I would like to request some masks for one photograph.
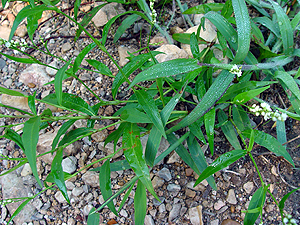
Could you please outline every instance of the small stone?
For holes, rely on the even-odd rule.
[[[114,112],[114,110],[112,106],[110,105],[106,107],[104,112],[107,116],[111,116]]]
[[[236,221],[229,219],[225,219],[227,220],[222,221],[221,225],[239,225],[241,224]]]
[[[197,191],[201,191],[202,192],[206,190],[206,187],[201,184],[202,183],[199,184],[195,187],[194,188],[195,181],[192,181],[188,183],[186,187],[193,190]]]
[[[105,128],[104,130],[98,131],[98,132],[91,135],[92,139],[96,141],[97,142],[101,142],[105,141],[105,140],[108,136],[108,132]],[[95,123],[94,129],[99,129],[104,127],[104,125],[96,124]]]
[[[101,8],[93,18],[92,20],[96,27],[98,28],[104,26],[110,19],[119,14],[124,12],[124,9],[121,4],[115,3],[111,3]],[[102,3],[96,3],[96,7],[97,6],[101,4],[104,4],[104,2]]]
[[[130,56],[129,55],[127,52],[128,52],[132,53],[137,51],[138,50],[134,48],[130,48],[123,46],[119,46],[118,48],[119,56],[120,60],[119,61],[119,65],[121,66],[123,66],[128,62],[130,61],[126,58]],[[138,53],[133,54],[136,55],[138,55]]]
[[[62,50],[61,48],[62,52],[63,53],[64,53],[70,50],[71,48],[72,50],[72,47],[70,43],[68,41],[66,44],[65,42],[62,46]]]
[[[186,176],[191,176],[193,173],[194,171],[192,170],[194,169],[189,168],[185,169]]]
[[[184,32],[180,27],[176,26],[172,27],[170,29],[170,34],[180,33],[184,33]]]
[[[81,187],[75,187],[72,191],[72,195],[76,197],[80,196],[83,192],[83,188]]]
[[[98,173],[97,173],[93,171],[87,171],[82,177],[82,179],[84,183],[93,187],[99,187],[99,177]]]
[[[29,83],[26,85],[30,88],[35,88],[37,86],[33,83]]]
[[[166,207],[165,204],[161,204],[159,207],[159,212],[162,213],[166,211]]]
[[[41,200],[37,198],[38,199],[35,199],[32,203],[33,206],[38,210],[40,210],[43,205],[43,204]]]
[[[28,106],[28,98],[19,96],[13,96],[5,94],[2,94],[1,102],[2,104],[17,108],[23,110],[29,111],[30,110]]]
[[[57,191],[54,197],[55,197],[55,198],[59,203],[64,204],[62,203],[67,203],[66,199],[64,197],[61,192],[62,191]],[[71,191],[67,191],[67,192],[69,199],[71,195]]]
[[[232,189],[231,188],[228,192],[228,194],[226,200],[227,202],[234,205],[237,204],[237,201],[234,190]]]
[[[155,225],[155,224],[151,215],[146,215],[144,222],[144,225]]]
[[[189,209],[189,216],[190,220],[193,225],[203,225],[202,212],[202,206],[200,205],[196,207],[194,207]]]
[[[25,83],[23,84],[27,85],[30,83],[32,83],[38,86],[38,87],[42,87],[42,86],[50,81],[50,77],[46,74],[44,67],[45,66],[34,64],[27,68],[20,74],[19,81]]]
[[[93,207],[93,206],[89,204],[85,206],[84,206],[83,210],[83,214],[86,216],[88,216],[90,211]]]
[[[278,174],[275,166],[272,166],[271,171],[272,174],[276,176],[278,176]]]
[[[1,211],[1,219],[4,220],[6,219],[7,215],[7,208],[4,206],[2,206]]]
[[[180,191],[181,189],[182,188],[178,185],[174,184],[170,184],[167,186],[167,190],[170,191]]]
[[[217,210],[221,209],[224,205],[225,207],[225,203],[223,201],[219,200],[217,200],[219,201],[214,204],[214,209]]]
[[[152,181],[153,188],[156,189],[154,188],[158,188],[162,186],[163,186],[164,182],[164,180],[157,176],[155,176]]]
[[[196,192],[188,188],[187,188],[185,192],[185,195],[191,198],[194,198],[196,194]]]
[[[248,182],[244,184],[243,187],[247,194],[250,194],[254,187],[254,186],[253,182]]]
[[[155,198],[154,197],[152,201],[154,206],[159,206],[165,201],[165,197],[159,197],[160,201],[160,202]]]
[[[63,171],[68,173],[71,174],[76,171],[76,167],[77,161],[76,157],[72,156],[68,157],[62,160],[62,165]]]
[[[23,168],[21,174],[21,176],[25,177],[25,176],[33,174],[32,173],[32,171],[30,166],[29,163],[26,163]]]
[[[9,39],[9,37],[11,30],[12,29],[7,26],[3,25],[1,26],[0,27],[0,38],[4,39],[8,41]]]
[[[210,225],[219,225],[219,219],[214,219],[216,220],[211,221]]]
[[[162,46],[164,44],[168,44],[168,42],[165,37],[163,37],[160,33],[156,35],[150,40],[150,44],[155,44],[157,46]]]
[[[7,79],[4,83],[5,86],[9,88],[10,87],[12,83],[12,79],[8,78],[10,79]]]
[[[156,50],[157,51],[165,53],[166,54],[160,54],[155,57],[158,61],[159,63],[175,59],[180,58],[188,58],[188,56],[187,52],[179,48],[175,45],[165,44],[167,45],[163,45]]]
[[[119,213],[120,215],[126,218],[128,217],[128,213],[123,209],[121,209],[121,211]]]
[[[175,152],[174,152],[168,160],[167,163],[168,164],[177,163],[175,162],[180,163],[181,159],[179,155]]]
[[[274,211],[275,205],[273,204],[267,204],[265,208],[266,212],[269,213],[273,211]]]
[[[55,76],[58,70],[52,69],[54,68],[46,67],[46,71],[48,75],[53,76]],[[55,59],[54,61],[49,64],[51,66],[57,68],[58,67],[57,62]]]
[[[15,32],[15,35],[22,38],[26,36],[27,34],[27,28],[25,24],[23,24],[17,28]]]
[[[2,70],[6,65],[5,59],[4,61],[1,57],[0,59],[0,70]]]
[[[180,214],[181,205],[179,202],[178,204],[174,204],[171,211],[170,210],[169,217],[169,221],[172,221],[181,215]]]
[[[171,174],[169,170],[170,169],[168,169],[164,167],[164,168],[157,172],[157,175],[167,181],[170,181],[172,178]]]

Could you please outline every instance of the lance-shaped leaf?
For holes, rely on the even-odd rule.
[[[61,106],[68,110],[76,110],[84,113],[91,116],[94,116],[95,114],[94,110],[81,98],[78,96],[72,94],[66,93],[62,93],[62,102],[59,106],[56,96],[55,92],[54,94],[50,94],[44,98],[43,97],[43,102],[48,103],[55,106],[59,107]]]
[[[96,209],[94,208],[92,208],[89,213],[87,221],[87,225],[99,225],[100,223],[100,215],[97,211],[96,213]]]
[[[190,45],[191,51],[193,55],[194,58],[200,60],[200,52],[197,38],[195,34],[196,33],[192,33],[190,37]]]
[[[23,202],[20,204],[20,205],[14,212],[11,216],[11,217],[8,222],[9,225],[12,221],[21,211],[21,210],[33,199],[29,198],[27,199]]]
[[[133,81],[129,87],[130,88],[134,86],[136,84],[143,81],[150,80],[163,77],[167,77],[192,71],[196,69],[199,69],[201,67],[196,63],[198,63],[198,59],[175,59],[169,61],[163,62],[155,65],[143,71],[136,76]]]
[[[146,114],[140,111],[135,108],[130,108],[132,109],[127,109],[122,112],[120,117],[121,117],[122,120],[132,123],[152,123],[152,122]]]
[[[168,130],[165,132],[168,134],[182,128],[187,126],[193,123],[201,117],[213,107],[214,105],[226,91],[229,86],[235,75],[231,73],[228,71],[223,70],[219,75],[212,85],[208,90],[202,99],[199,103],[190,114],[181,121],[179,123]]]
[[[81,3],[81,0],[75,0],[74,7],[74,17],[75,21],[77,21],[78,13],[79,8]]]
[[[286,131],[285,122],[283,121],[277,120],[276,123],[276,130],[277,140],[282,144],[286,143],[287,142],[287,138]],[[284,145],[283,146],[286,150],[286,145]]]
[[[276,71],[275,74],[275,78],[279,79],[280,83],[283,84],[281,83],[285,84],[288,89],[300,100],[300,92],[299,88],[297,84],[293,78],[292,76],[285,72],[281,71]]]
[[[207,143],[203,134],[202,129],[201,131],[201,126],[204,124],[203,117],[200,118],[196,121],[193,123],[189,125],[189,128],[192,134],[198,138],[199,140],[205,144],[207,144]]]
[[[232,0],[232,4],[234,11],[236,24],[237,28],[238,38],[238,47],[236,55],[232,63],[237,63],[243,61],[246,57],[249,51],[250,45],[250,39],[251,29],[250,18],[248,13],[248,9],[244,0]]]
[[[207,112],[204,116],[204,121],[207,137],[208,140],[211,153],[212,156],[214,152],[214,134],[215,116],[215,108],[212,108],[211,110]]]
[[[154,190],[151,182],[149,170],[143,155],[143,150],[142,145],[140,139],[140,132],[138,126],[135,124],[129,124],[125,129],[124,131],[122,143],[126,160],[128,161],[131,167],[134,171],[140,180],[154,197],[158,200],[158,198]]]
[[[93,49],[96,47],[96,43],[94,42],[88,45],[79,53],[74,62],[73,67],[73,74],[75,75],[79,68],[81,64],[81,63],[86,55]]]
[[[252,197],[248,207],[248,210],[256,209],[257,208],[261,208],[262,211],[262,209],[266,198],[266,194],[267,190],[262,187],[260,187],[254,194]],[[254,213],[246,213],[244,220],[244,225],[253,225],[257,219],[260,213],[261,212],[258,212]]]
[[[194,7],[190,8],[183,12],[183,14],[203,14],[207,12],[205,10],[204,7],[208,7],[210,10],[215,11],[219,11],[223,9],[224,5],[223,3],[207,3],[205,4],[201,4]]]
[[[64,173],[62,167],[63,152],[63,148],[59,148],[53,160],[51,167],[51,174],[53,175],[54,181],[54,182],[57,186],[68,203],[70,204],[69,196],[68,195],[67,190],[64,179]]]
[[[13,60],[13,61],[22,63],[29,64],[38,63],[39,61],[33,58],[20,58],[8,55],[1,52],[0,53],[0,54],[8,58],[9,59]]]
[[[112,73],[108,67],[103,63],[96,60],[90,59],[86,59],[87,62],[102,74],[104,75],[111,76],[112,76]]]
[[[62,90],[62,83],[64,76],[65,72],[67,69],[71,61],[70,59],[61,69],[59,69],[55,77],[54,85],[56,94],[56,98],[57,98],[58,105],[62,105],[62,100],[63,96],[61,95],[63,95]]]
[[[67,130],[74,124],[76,120],[69,120],[63,124],[58,131],[57,134],[53,140],[52,145],[52,149],[53,151],[56,147],[58,142],[62,135],[66,134]]]
[[[74,130],[72,130],[64,135],[64,136],[60,142],[59,141],[58,147],[59,147],[65,144],[70,142],[79,137],[82,136],[86,135],[95,130],[90,128],[80,127],[82,128],[78,128]]]
[[[137,186],[135,193],[134,200],[134,205],[135,211],[134,215],[135,219],[135,224],[144,224],[144,222],[147,210],[147,202],[146,189],[143,183],[139,180]]]
[[[190,135],[187,140],[188,148],[193,159],[197,167],[201,173],[208,167],[206,160],[206,159],[202,150],[194,135],[190,134]],[[215,190],[217,190],[217,187],[214,179],[213,176],[209,176],[207,179],[208,182],[211,187]]]
[[[295,165],[290,155],[287,151],[277,139],[272,136],[268,134],[258,130],[254,130],[254,141],[258,144],[266,148],[272,152],[276,154],[275,155],[284,157],[291,165],[295,166]],[[242,132],[247,138],[250,138],[251,132],[251,130],[244,130],[246,131]]]
[[[24,152],[24,148],[23,143],[21,136],[18,133],[11,129],[7,128],[6,130],[5,128],[5,132],[4,137],[12,141],[14,141]]]
[[[101,193],[105,201],[111,197],[112,195],[111,183],[110,174],[111,170],[110,169],[110,164],[109,160],[106,160],[102,166],[101,165],[99,176],[99,181]],[[118,214],[115,208],[113,201],[111,201],[111,202],[107,204],[108,208],[117,216],[118,216]]]
[[[220,109],[218,113],[218,120],[220,124],[222,124],[221,128],[223,132],[227,139],[230,143],[235,149],[241,149],[241,147],[238,139],[234,130],[234,128],[232,124],[228,120],[228,118],[224,111]]]
[[[234,98],[233,103],[239,105],[245,103],[258,95],[267,89],[271,87],[269,86],[265,86],[267,87],[264,87],[248,91],[244,92],[243,92],[239,94]]]
[[[234,150],[226,153],[222,155],[218,158],[203,171],[195,183],[194,187],[195,186],[197,185],[201,182],[208,177],[212,175],[218,171],[225,168],[247,154],[247,152],[248,151],[239,149],[240,150]]]
[[[30,109],[35,116],[37,116],[36,105],[35,107],[35,102],[36,90],[33,95],[28,96],[28,105]]]
[[[41,188],[42,184],[39,178],[37,170],[36,161],[36,149],[39,137],[39,128],[41,121],[40,115],[36,117],[30,118],[29,120],[25,122],[23,130],[22,140],[24,148],[24,152],[27,158],[29,163],[32,170],[32,172],[37,181]]]
[[[117,41],[131,25],[141,18],[140,16],[136,14],[133,14],[129,16],[125,19],[124,19],[122,23],[118,28],[115,34],[114,38],[113,43],[116,43]]]
[[[296,189],[294,189],[288,193],[283,197],[279,203],[279,209],[282,210],[284,209],[284,206],[285,202],[289,196],[300,189],[300,187]]]
[[[117,130],[113,131],[106,139],[104,143],[104,146],[108,145],[106,144],[112,141],[114,142],[114,151],[116,150],[116,146],[118,141],[122,135],[125,128],[126,127],[130,124],[128,123],[124,123],[120,124],[120,125]]]
[[[121,203],[120,204],[119,209],[118,207],[118,212],[120,212],[120,211],[128,198],[134,186],[134,184],[131,185],[131,186],[127,191],[123,198]]]
[[[166,138],[166,135],[164,130],[164,126],[162,122],[160,114],[156,105],[152,97],[146,92],[142,90],[140,90],[135,92],[137,98],[139,103],[142,107],[151,121],[161,134]]]

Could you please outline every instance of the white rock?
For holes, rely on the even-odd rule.
[[[228,194],[226,200],[228,203],[236,205],[234,204],[237,204],[237,200],[235,194],[234,189],[230,189],[228,192]]]
[[[63,203],[67,203],[66,199],[64,197],[61,192],[62,191],[57,191],[55,195],[55,199],[60,203],[62,204]],[[71,191],[67,191],[68,196],[70,199],[71,195]]]
[[[219,225],[219,219],[214,219],[216,220],[211,221],[210,225]]]
[[[27,32],[27,28],[25,24],[23,24],[17,28],[15,32],[15,35],[22,38],[26,36]]]
[[[246,193],[249,194],[250,194],[254,187],[254,183],[252,182],[248,182],[244,184],[243,187]]]
[[[29,163],[26,163],[23,168],[21,174],[21,176],[25,177],[25,176],[33,174],[32,173],[32,171],[30,166]]]
[[[174,162],[180,163],[181,161],[181,159],[179,155],[175,152],[174,152],[169,159],[168,158],[167,164],[176,163]]]
[[[72,156],[71,156],[69,157],[68,157],[62,160],[62,165],[63,171],[71,174],[76,171],[76,167],[77,161],[76,157]]]
[[[121,210],[119,214],[124,217],[127,218],[128,216],[128,212],[127,214],[126,210],[122,209]]]
[[[99,177],[98,173],[97,173],[93,171],[87,171],[82,177],[82,179],[84,183],[93,187],[99,187]]]
[[[83,193],[83,188],[81,187],[75,187],[72,191],[72,195],[76,197],[77,197]]]
[[[72,47],[70,43],[68,42],[63,44],[61,49],[62,51],[62,53],[64,53],[72,49]]]
[[[121,66],[123,66],[128,62],[130,61],[126,58],[130,56],[129,55],[127,52],[128,52],[132,53],[137,51],[137,49],[133,48],[126,47],[121,45],[121,46],[118,47],[119,59],[120,57],[119,64]],[[133,55],[137,55],[139,54],[135,54]]]
[[[217,210],[221,209],[224,205],[225,207],[225,203],[221,200],[217,200],[219,201],[214,204],[214,209]]]
[[[49,74],[51,76],[55,76],[57,72],[58,71],[49,67],[46,67],[46,71],[48,75]],[[58,67],[57,62],[55,59],[54,61],[49,64],[51,66],[57,68]]]
[[[180,58],[188,58],[188,55],[186,51],[184,50],[179,48],[175,45],[165,44],[167,45],[163,45],[156,50],[157,51],[165,53],[166,54],[160,54],[154,57],[158,60],[159,63],[175,59]]]
[[[153,188],[156,189],[154,188],[158,188],[162,186],[163,186],[164,182],[164,180],[157,176],[155,176],[152,181]]]
[[[34,64],[32,65],[26,69],[20,74],[19,81],[25,83],[23,84],[27,85],[30,83],[32,83],[38,86],[38,87],[42,87],[42,86],[50,81],[50,77],[46,74],[44,66],[38,65],[39,64]]]
[[[174,220],[178,217],[180,216],[180,210],[182,205],[179,203],[175,204],[172,206],[172,209],[169,214],[169,221],[173,221]]]
[[[155,224],[151,215],[146,215],[144,223],[144,225],[155,225]]]
[[[29,111],[30,110],[28,106],[28,98],[19,96],[11,96],[6,94],[2,94],[1,98],[1,102],[2,104],[17,108],[23,110]]]
[[[88,216],[90,211],[93,207],[93,206],[89,204],[87,205],[83,208],[83,214],[86,216]]]
[[[11,33],[11,28],[10,28],[7,26],[2,25],[1,27],[0,25],[0,38],[7,40],[9,39],[10,31]]]
[[[200,204],[199,206],[191,208],[187,211],[189,211],[189,216],[190,220],[193,225],[203,225],[202,216],[202,207]]]

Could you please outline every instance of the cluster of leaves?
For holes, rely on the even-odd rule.
[[[27,157],[15,159],[6,157],[5,159],[19,161],[18,165],[2,174],[7,174],[28,162],[39,185],[45,190],[57,186],[69,203],[65,181],[92,165],[90,164],[71,175],[62,171],[63,149],[74,142],[111,126],[119,125],[117,130],[111,133],[105,141],[105,145],[110,142],[114,142],[115,152],[92,163],[104,162],[102,166],[93,170],[99,171],[99,180],[101,192],[105,201],[99,208],[91,210],[87,224],[99,224],[99,212],[106,204],[117,216],[137,181],[134,202],[136,224],[143,224],[147,209],[146,189],[159,200],[152,186],[149,170],[175,149],[185,163],[199,175],[195,185],[206,179],[213,189],[217,189],[213,174],[247,155],[251,158],[261,181],[261,186],[253,195],[246,214],[244,224],[253,224],[262,212],[267,192],[272,196],[284,219],[284,202],[292,192],[288,194],[278,203],[269,190],[260,173],[251,153],[254,143],[265,147],[278,156],[282,156],[294,167],[294,162],[283,144],[287,141],[286,137],[285,122],[276,121],[277,139],[268,134],[253,128],[250,123],[248,101],[254,99],[261,103],[265,101],[256,97],[275,83],[279,83],[284,89],[291,104],[290,109],[273,108],[286,114],[291,118],[300,120],[300,91],[298,86],[300,71],[285,71],[284,66],[300,56],[300,49],[294,49],[294,33],[299,29],[300,13],[295,14],[289,18],[286,11],[293,12],[294,5],[288,5],[284,8],[272,0],[267,3],[248,0],[247,3],[257,9],[264,17],[250,18],[245,0],[230,0],[223,4],[219,3],[203,4],[187,10],[183,14],[205,14],[196,34],[174,34],[173,39],[190,45],[193,58],[187,59],[179,59],[158,63],[155,58],[160,52],[150,51],[148,43],[146,47],[149,52],[129,57],[130,61],[121,69],[105,47],[110,27],[120,17],[129,14],[116,32],[114,41],[118,40],[124,31],[139,19],[143,19],[151,24],[151,29],[156,28],[170,39],[165,30],[160,27],[158,23],[151,21],[151,11],[145,0],[140,0],[136,2],[142,12],[128,11],[113,18],[104,26],[101,39],[96,39],[85,29],[90,21],[105,4],[95,7],[79,21],[78,16],[80,0],[74,2],[74,17],[70,17],[55,6],[59,1],[42,0],[41,4],[29,0],[29,5],[20,11],[13,24],[10,39],[21,22],[26,18],[29,38],[33,41],[33,36],[37,28],[37,21],[45,10],[52,10],[68,18],[78,26],[75,42],[83,31],[93,42],[85,47],[74,60],[66,61],[60,58],[66,64],[57,73],[53,83],[56,92],[38,100],[35,95],[27,95],[1,87],[1,93],[28,98],[28,103],[31,113],[14,108],[22,113],[21,118],[27,118],[21,136],[12,129],[7,128],[3,137],[14,141]],[[87,54],[96,47],[108,55],[120,71],[115,77],[108,67],[101,62],[93,59],[86,61],[93,67],[95,72],[114,78],[112,89],[113,101],[104,101],[80,80],[76,74],[83,69],[79,66]],[[217,127],[221,129],[234,149],[220,156],[212,164],[208,165],[199,143],[208,144],[212,155],[214,154],[214,131]],[[56,120],[65,120],[52,143],[52,150],[40,155],[35,154],[40,131]],[[78,96],[63,92],[62,83],[67,77],[72,77],[82,83],[99,100],[90,105]],[[114,194],[111,189],[110,172],[132,168],[136,176]],[[46,181],[53,185],[43,187],[44,182],[39,179],[36,164],[37,157],[52,153],[56,154]],[[198,37],[206,19],[217,27],[217,42],[209,43]],[[49,109],[37,114],[35,101],[52,105],[72,112],[66,116],[55,117]],[[99,108],[108,105],[115,105],[127,103],[110,118],[97,115]],[[117,100],[118,90],[125,81],[133,91],[133,95],[126,101]],[[27,53],[28,58],[19,58],[0,53],[10,59],[27,64],[36,63],[48,66]],[[109,162],[116,153],[116,144],[122,137],[122,147],[126,160]],[[214,55],[213,48],[217,48],[230,60],[230,64],[222,64]],[[110,119],[116,122],[104,128],[94,129],[95,120]],[[87,119],[87,127],[75,129],[67,132],[74,122],[79,119]],[[176,105],[181,102],[195,105],[191,112],[177,110]],[[11,221],[29,201],[41,193],[35,196],[12,200],[17,201],[25,200],[11,217]],[[163,137],[171,144],[169,148],[157,156],[157,151]],[[117,212],[112,200],[126,190]],[[250,48],[251,41],[257,45],[260,52],[260,57],[255,57]],[[149,134],[145,152],[143,152],[140,136]],[[231,68],[240,68],[243,72],[242,76],[236,78]],[[184,98],[185,91],[195,96],[197,103]],[[128,77],[138,69],[143,70],[131,81]],[[149,88],[137,84],[146,81],[154,81]],[[183,128],[188,128],[186,133],[180,136],[174,133]],[[198,43],[203,43],[208,46],[200,52]],[[206,133],[207,141],[201,129],[204,125]],[[134,3],[111,0],[107,2]],[[188,150],[182,144],[186,139]],[[212,75],[219,70],[222,71],[216,76]],[[7,114],[0,117],[14,117]],[[260,80],[259,72],[265,79]],[[47,50],[47,41],[43,46]],[[270,9],[276,13],[269,14]],[[171,124],[178,120],[175,126]],[[3,6],[7,2],[2,0]]]

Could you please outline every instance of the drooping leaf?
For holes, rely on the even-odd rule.
[[[11,129],[7,128],[6,130],[5,128],[5,132],[4,137],[10,140],[15,142],[23,151],[25,150],[23,144],[22,138],[21,137],[18,133]]]
[[[266,192],[267,190],[262,187],[260,187],[253,195],[249,204],[248,209],[249,210],[255,209],[259,207],[260,207],[262,211],[262,208],[263,207],[265,200],[266,196]],[[244,225],[250,225],[254,224],[260,213],[258,212],[256,213],[246,213],[244,220]]]
[[[189,125],[189,128],[192,134],[198,138],[199,140],[205,144],[207,144],[204,136],[201,129],[201,126],[204,124],[203,117],[202,117],[193,123]]]
[[[70,200],[68,195],[66,185],[65,186],[64,174],[62,166],[63,152],[63,148],[59,148],[52,162],[51,169],[51,173],[53,174],[54,182],[57,186],[68,203],[70,204]]]
[[[99,177],[99,181],[101,193],[104,199],[105,200],[106,200],[112,196],[111,181],[110,175],[111,171],[110,168],[110,164],[109,160],[106,160],[103,164],[100,169]],[[118,214],[115,208],[113,201],[111,201],[111,202],[107,204],[108,208],[117,216],[118,216]]]
[[[41,121],[40,115],[35,117],[31,118],[27,121],[25,122],[23,130],[22,140],[24,148],[24,152],[27,158],[29,163],[32,170],[32,172],[37,181],[41,188],[43,186],[39,178],[37,170],[36,161],[36,147],[38,142],[39,136],[39,128]]]
[[[53,151],[56,147],[58,142],[62,135],[66,134],[67,130],[74,124],[76,120],[69,120],[65,122],[60,128],[57,133],[57,134],[53,140],[52,145],[52,149]]]
[[[300,92],[299,88],[297,84],[293,78],[292,76],[285,72],[281,71],[276,71],[275,74],[275,78],[279,79],[280,83],[284,83],[289,90],[300,100]]]
[[[58,105],[62,105],[63,92],[62,91],[62,83],[65,72],[67,69],[71,61],[70,59],[62,68],[58,70],[57,75],[56,73],[54,84],[56,97],[57,99]]]
[[[212,156],[214,152],[214,134],[215,116],[215,108],[213,108],[205,114],[204,115],[204,121],[207,137],[208,140],[211,153]]]
[[[135,124],[129,124],[125,129],[123,134],[123,138],[122,142],[124,154],[126,159],[129,163],[131,167],[134,171],[140,180],[154,197],[158,199],[158,198],[154,190],[150,179],[150,175],[149,170],[143,155],[143,150],[140,139],[140,132],[138,126]]]
[[[139,179],[135,193],[134,200],[134,205],[135,211],[134,215],[135,219],[135,224],[144,224],[144,222],[147,210],[147,202],[146,189],[143,183]]]
[[[200,58],[200,52],[197,38],[195,34],[196,33],[192,33],[190,39],[190,45],[191,51],[193,55],[194,58],[200,60],[201,56]]]
[[[164,130],[164,126],[162,122],[161,117],[153,99],[147,92],[140,90],[135,92],[136,95],[139,103],[142,107],[151,121],[161,134],[166,138],[166,135]]]
[[[300,187],[296,189],[293,189],[293,190],[289,192],[285,195],[284,196],[279,203],[279,209],[282,210],[284,209],[285,202],[288,198],[291,194],[292,196],[292,194],[300,189]]]
[[[199,177],[196,181],[194,186],[198,185],[201,182],[208,177],[212,175],[218,171],[225,168],[239,159],[247,154],[247,152],[246,150],[238,149],[240,150],[235,150],[225,153],[218,158],[201,173]]]
[[[286,131],[285,122],[278,120],[276,122],[276,128],[277,140],[282,144],[286,143],[287,142],[287,138]],[[284,145],[283,146],[286,150],[286,145]]]
[[[42,13],[44,12],[40,11],[38,12],[37,13],[33,15],[27,16],[27,29],[28,35],[31,41],[33,42],[33,37],[34,33],[38,27],[38,20],[42,17]]]
[[[81,64],[81,63],[86,55],[93,49],[96,47],[96,43],[94,42],[88,45],[79,53],[74,62],[73,67],[73,74],[75,75],[79,68]]]
[[[257,22],[261,24],[267,28],[277,36],[275,37],[280,37],[280,31],[278,25],[271,20],[270,18],[266,17],[257,17],[252,20],[255,22]]]
[[[266,148],[272,152],[276,154],[275,155],[284,157],[291,165],[295,166],[295,165],[290,155],[282,145],[277,139],[268,134],[258,130],[254,130],[254,139],[256,143]],[[242,132],[247,138],[250,138],[251,130],[244,130],[246,131]]]
[[[128,123],[121,123],[117,130],[114,131],[105,139],[104,146],[106,146],[106,144],[112,141],[114,141],[114,151],[115,151],[118,140],[119,140],[123,133],[125,128],[126,127],[130,124]]]
[[[35,107],[35,102],[36,90],[33,95],[28,96],[28,105],[30,109],[35,116],[37,116],[36,105]]]

